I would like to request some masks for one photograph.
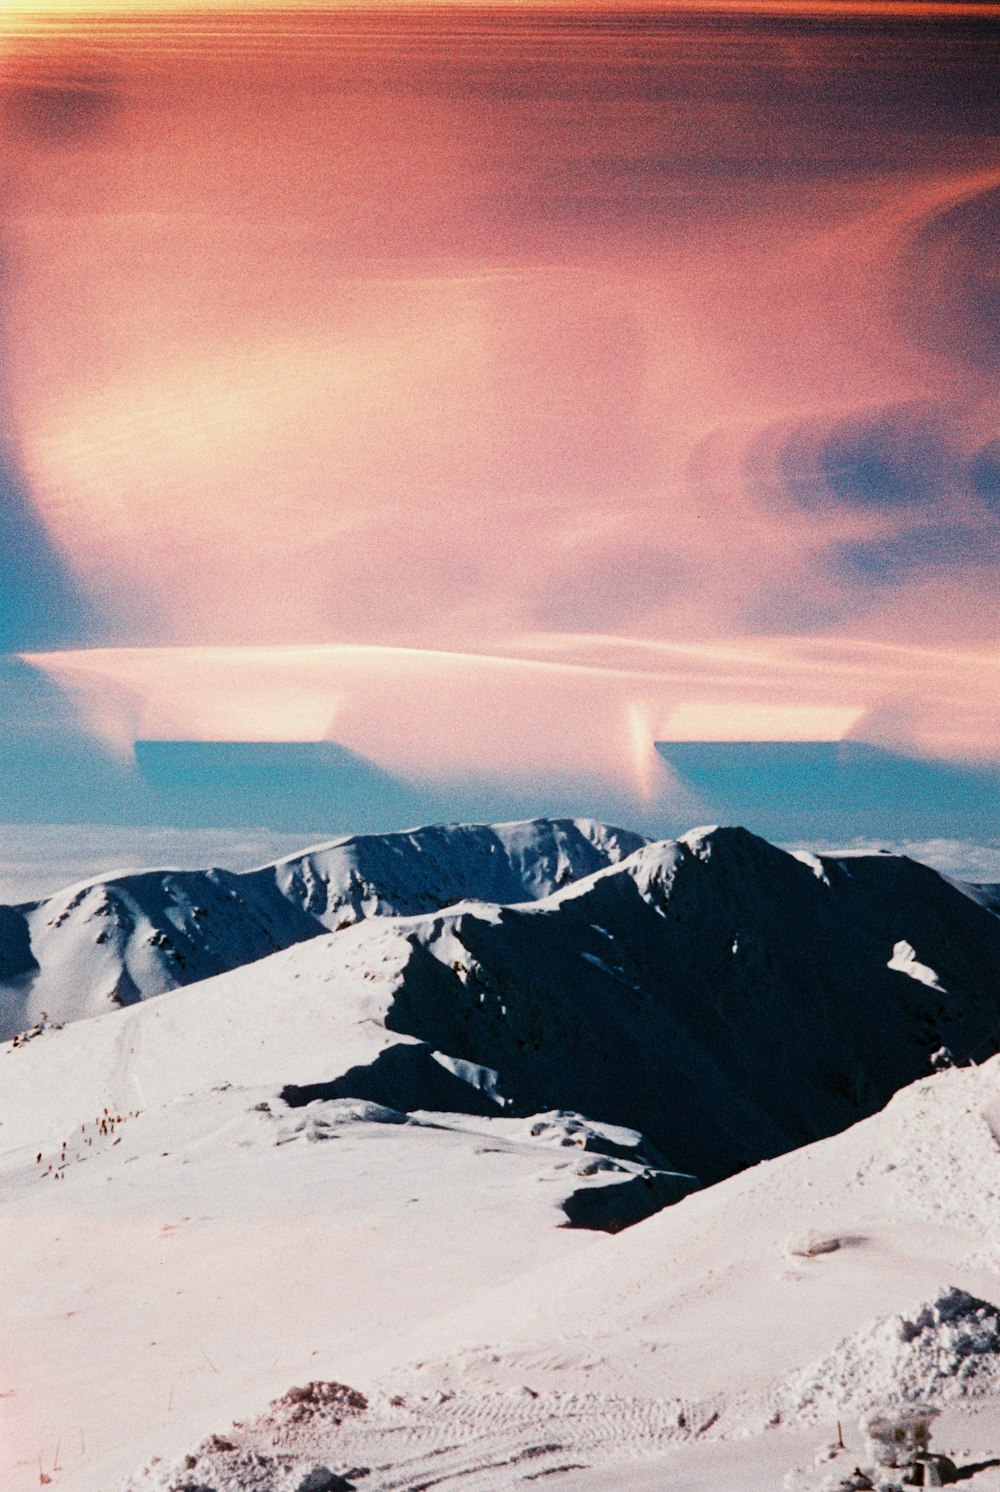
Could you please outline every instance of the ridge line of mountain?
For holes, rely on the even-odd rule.
[[[535,819],[495,825],[434,825],[390,834],[342,836],[248,871],[152,869],[99,875],[37,900],[0,907],[0,1041],[46,1021],[66,1021],[92,1015],[213,976],[374,915],[411,915],[432,911],[470,897],[504,904],[536,899],[561,885],[621,860],[648,841],[641,835],[590,819]]]

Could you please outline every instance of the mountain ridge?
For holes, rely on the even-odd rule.
[[[185,1089],[220,1082],[271,1085],[278,1098],[309,1088],[317,1099],[357,1098],[398,1108],[523,1115],[560,1109],[641,1132],[673,1169],[709,1182],[848,1127],[940,1063],[986,1056],[1000,1046],[1000,920],[972,894],[917,862],[894,856],[805,857],[782,850],[742,828],[696,830],[678,840],[644,843],[620,860],[578,877],[535,899],[506,904],[469,899],[429,912],[373,916],[95,1024],[95,1103],[102,1069],[117,1071],[119,1047],[148,1053],[133,1079],[146,1092],[160,1091],[155,1049],[165,1070],[183,1071]],[[303,857],[291,857],[280,874],[299,875]],[[327,918],[347,904],[324,902]]]
[[[590,820],[556,819],[493,825],[430,826],[392,834],[343,836],[246,872],[153,870],[96,876],[42,899],[0,907],[0,1040],[9,1039],[45,1018],[56,1023],[97,1014],[215,975],[373,915],[402,915],[431,911],[470,896],[501,901],[524,900],[548,894],[558,884],[617,861],[647,841],[640,835]]]
[[[995,1052],[1000,1031],[1000,921],[961,889],[920,864],[897,857],[827,858],[817,870],[743,829],[720,828],[644,846],[623,862],[529,905],[487,911],[458,906],[423,928],[397,928],[411,942],[410,958],[385,1016],[385,1025],[498,1074],[497,1091],[518,1107],[565,1107],[641,1129],[676,1166],[709,1181],[843,1128],[880,1108],[899,1088],[930,1072],[935,1052],[948,1047],[959,1062]],[[572,1049],[575,1068],[554,1081],[552,1053]]]

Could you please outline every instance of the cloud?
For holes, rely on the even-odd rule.
[[[727,715],[741,733],[749,720],[796,722],[796,735],[844,729],[862,712],[912,710],[914,742],[923,751],[996,757],[1000,733],[1000,665],[994,649],[929,649],[825,638],[735,638],[703,644],[667,644],[623,638],[542,634],[506,656],[400,648],[354,646],[108,649],[33,655],[30,661],[79,704],[91,724],[109,743],[138,738],[222,740],[332,740],[415,784],[441,786],[490,775],[500,784],[574,780],[606,795],[610,783],[646,793],[645,767],[637,752],[637,732],[651,744],[685,708],[691,718],[712,718],[714,733],[727,734]]]
[[[118,90],[109,80],[99,75],[81,76],[57,76],[45,76],[12,89],[7,100],[8,121],[13,131],[31,145],[65,147],[94,141],[113,123],[119,102]]]
[[[807,742],[839,740],[854,727],[862,712],[848,707],[806,707],[798,705],[713,703],[684,705],[673,712],[663,731],[664,739],[670,742],[737,742],[758,741]]]
[[[582,285],[577,277],[527,279],[496,287],[491,298],[485,411],[486,483],[500,499],[516,494],[567,494],[595,501],[643,489],[656,477],[649,431],[641,416],[641,395],[649,368],[649,330],[629,297],[613,284],[601,287],[599,277]]]
[[[976,317],[990,319],[988,255],[995,41],[928,25],[898,53],[862,16],[839,28],[775,19],[508,14],[503,28],[459,8],[394,16],[316,12],[299,23],[173,22],[101,33],[102,77],[85,75],[100,26],[60,41],[53,27],[15,57],[3,120],[10,181],[3,225],[18,271],[4,298],[5,368],[19,447],[20,514],[36,518],[50,554],[102,611],[115,642],[254,644],[347,641],[503,652],[526,626],[657,632],[666,639],[864,625],[874,637],[987,635],[1000,600],[961,609],[947,586],[971,566],[968,533],[997,507],[987,439],[990,378],[965,345]],[[952,327],[939,346],[922,326],[923,313]],[[32,647],[51,640],[28,630],[10,636]],[[931,553],[952,540],[954,563]]]
[[[974,455],[968,466],[968,482],[973,493],[994,513],[1000,518],[1000,438],[989,443]]]
[[[810,417],[790,426],[785,422],[763,433],[751,447],[747,462],[748,478],[776,498],[817,514],[836,514],[838,510],[893,511],[928,507],[948,496],[954,486],[958,469],[947,410],[916,404]]]
[[[820,457],[819,474],[824,487],[839,501],[852,505],[882,507],[912,506],[932,502],[948,484],[951,474],[945,451],[932,430],[890,419],[857,424],[854,428],[839,428],[824,444]]]
[[[833,571],[838,577],[863,586],[903,585],[916,576],[960,569],[973,571],[1000,567],[1000,527],[981,528],[953,523],[919,526],[887,538],[857,540],[835,546],[828,561]]]
[[[570,553],[543,575],[533,616],[538,627],[574,631],[587,629],[629,632],[647,616],[654,616],[692,586],[691,564],[650,544],[636,544],[616,539],[582,555]]]
[[[997,246],[1000,241],[1000,184],[992,184],[930,214],[902,255],[899,284],[901,308],[911,335],[980,373],[995,375],[1000,369],[1000,280],[997,273]]]
[[[155,809],[130,762],[92,733],[71,699],[53,677],[17,658],[0,657],[0,780],[3,784],[3,817],[9,822],[87,823],[110,821],[122,823],[155,823]]]

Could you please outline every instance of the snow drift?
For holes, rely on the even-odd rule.
[[[901,1402],[920,1405],[995,1395],[1000,1387],[1000,1313],[996,1306],[957,1287],[944,1287],[935,1296],[906,1312],[871,1322],[841,1342],[824,1358],[793,1375],[775,1399],[784,1417],[815,1419],[830,1417],[846,1409]]]

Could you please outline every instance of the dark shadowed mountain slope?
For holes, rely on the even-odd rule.
[[[718,829],[643,848],[625,862],[530,907],[463,909],[407,927],[411,953],[385,1018],[387,1026],[496,1074],[494,1091],[522,1112],[561,1106],[641,1129],[677,1166],[710,1181],[765,1157],[839,1130],[882,1106],[898,1088],[932,1071],[932,1055],[947,1046],[958,1060],[986,1056],[1000,1045],[1000,920],[954,883],[904,857],[797,858],[740,829]]]
[[[784,852],[742,829],[698,830],[676,842],[654,842],[575,881],[568,879],[590,855],[612,859],[624,846],[610,831],[555,824],[472,831],[428,831],[427,878],[407,893],[416,899],[442,895],[447,846],[464,843],[481,884],[518,891],[518,904],[466,900],[448,910],[371,916],[404,904],[403,845],[363,847],[403,857],[347,867],[314,853],[245,878],[251,887],[285,885],[282,918],[266,923],[238,877],[215,880],[219,901],[190,909],[193,922],[256,947],[321,919],[342,929],[134,1008],[33,1038],[3,1056],[5,1082],[29,1093],[40,1083],[57,1108],[61,1089],[78,1094],[60,1122],[74,1120],[84,1071],[90,1104],[148,1105],[219,1085],[262,1090],[271,1107],[356,1098],[410,1112],[423,1109],[518,1117],[563,1110],[644,1134],[662,1168],[713,1181],[765,1158],[839,1131],[879,1109],[896,1090],[932,1072],[946,1046],[957,1061],[979,1059],[1000,1046],[1000,919],[979,901],[980,894],[901,856],[820,857]],[[236,957],[236,942],[214,944],[206,933],[201,955]],[[533,902],[525,897],[555,880],[566,884]],[[137,923],[132,935],[144,957],[151,943]],[[182,883],[179,877],[168,910],[179,916]],[[93,907],[85,924],[89,938],[101,921]]]
[[[104,876],[35,903],[0,908],[0,1039],[7,1039],[47,1014],[51,1021],[73,1020],[141,1000],[249,963],[275,951],[373,915],[405,915],[433,911],[466,898],[508,902],[544,896],[572,880],[619,861],[645,842],[641,835],[584,820],[543,820],[517,824],[437,826],[401,833],[343,838],[245,874],[226,871],[152,871]]]

